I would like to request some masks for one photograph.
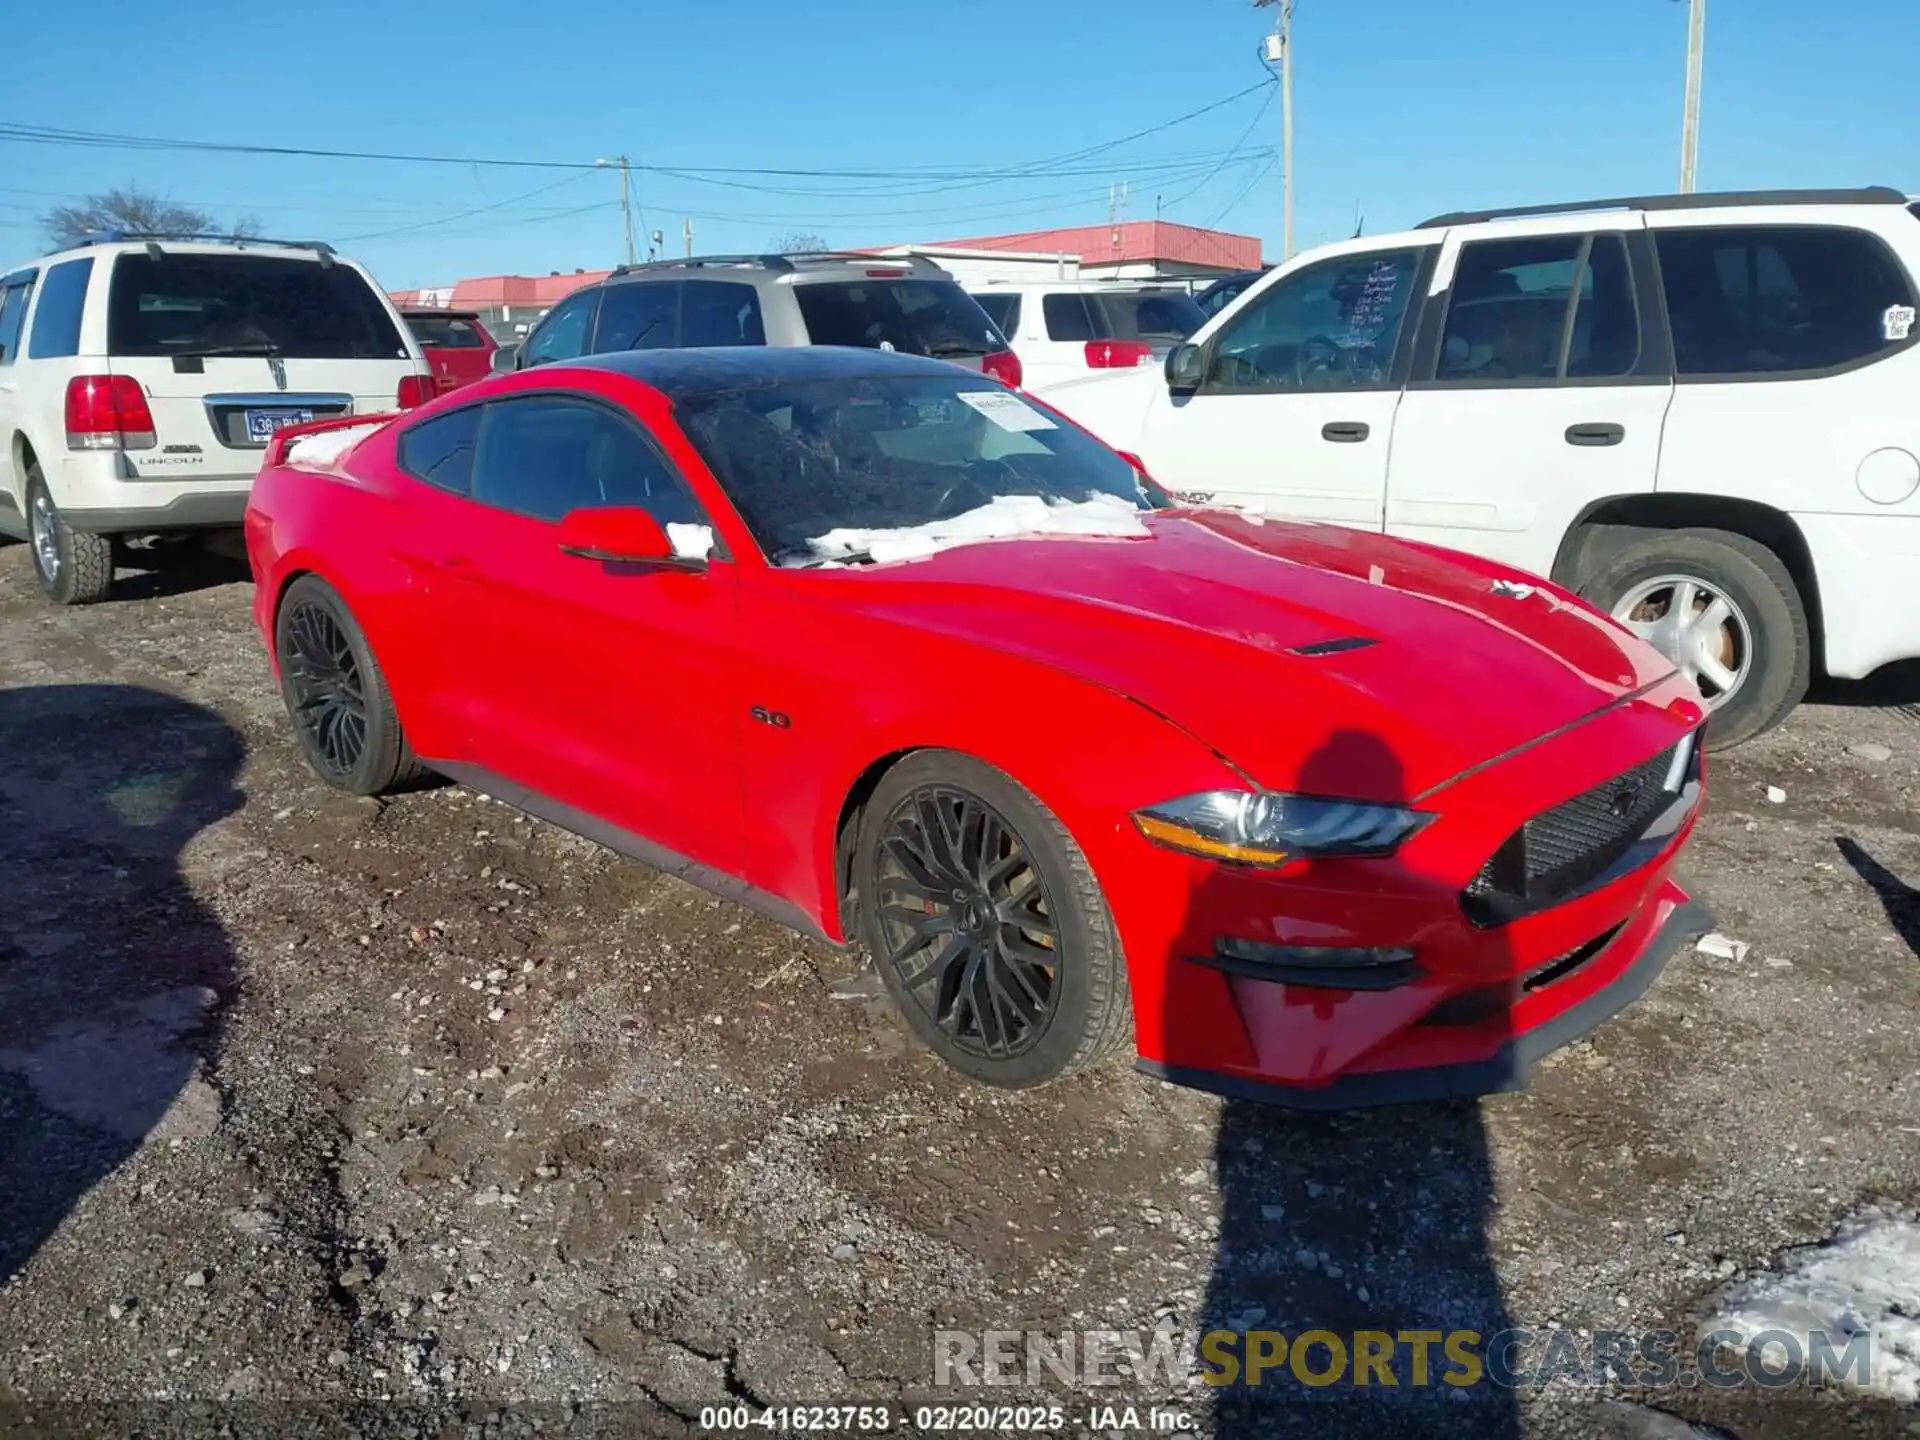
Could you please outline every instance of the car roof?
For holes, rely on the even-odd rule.
[[[601,369],[630,376],[677,400],[743,387],[755,388],[781,384],[884,378],[945,378],[960,386],[971,380],[974,388],[992,388],[997,381],[942,360],[874,349],[824,346],[786,347],[739,346],[678,348],[602,353],[567,362],[569,368]]]

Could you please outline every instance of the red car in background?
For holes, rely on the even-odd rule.
[[[1286,1104],[1330,1108],[1514,1088],[1537,1055],[1580,1036],[1641,993],[1684,939],[1708,926],[1671,873],[1703,799],[1702,700],[1655,649],[1560,588],[1483,561],[1377,535],[1174,505],[1133,465],[1045,406],[940,361],[855,349],[735,348],[622,352],[494,378],[387,421],[343,420],[284,430],[272,440],[246,515],[257,614],[300,745],[327,784],[368,795],[436,771],[835,943],[865,948],[913,1032],[966,1075],[1017,1088],[1080,1070],[1133,1036],[1141,1068],[1179,1083]]]
[[[402,317],[420,345],[429,364],[437,392],[444,393],[487,377],[491,372],[492,358],[498,346],[476,312],[417,306],[400,308]]]

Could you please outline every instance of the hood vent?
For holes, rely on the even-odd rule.
[[[1380,642],[1376,638],[1368,637],[1350,636],[1317,642],[1289,648],[1288,653],[1306,657],[1315,657],[1367,648]]]

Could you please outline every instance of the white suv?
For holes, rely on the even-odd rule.
[[[1054,384],[1106,370],[1158,365],[1172,347],[1188,338],[1205,323],[1206,316],[1189,292],[1179,288],[1098,281],[984,281],[969,290],[1009,342],[1021,362],[1024,388],[1040,394]]]
[[[1118,448],[1138,455],[1163,486],[1293,519],[1333,522],[1437,543],[1549,575],[1660,646],[1702,689],[1722,749],[1776,724],[1802,698],[1814,671],[1856,679],[1889,662],[1920,656],[1920,384],[1920,208],[1889,188],[1664,196],[1442,216],[1406,234],[1361,238],[1306,252],[1265,277],[1168,358],[1163,373],[1126,372],[1054,386],[1045,397]]]
[[[115,233],[0,276],[0,533],[29,540],[40,587],[57,604],[85,603],[106,597],[113,577],[116,538],[238,527],[267,439],[278,427],[333,415],[406,409],[431,397],[430,370],[391,303],[362,268],[321,244],[128,237]]]

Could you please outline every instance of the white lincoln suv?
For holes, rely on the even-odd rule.
[[[387,412],[425,402],[434,393],[427,363],[393,306],[362,268],[320,244],[127,236],[116,232],[0,276],[0,533],[29,540],[39,586],[57,604],[103,600],[111,587],[117,545],[130,539],[238,527],[267,441],[280,426],[348,413]]]

